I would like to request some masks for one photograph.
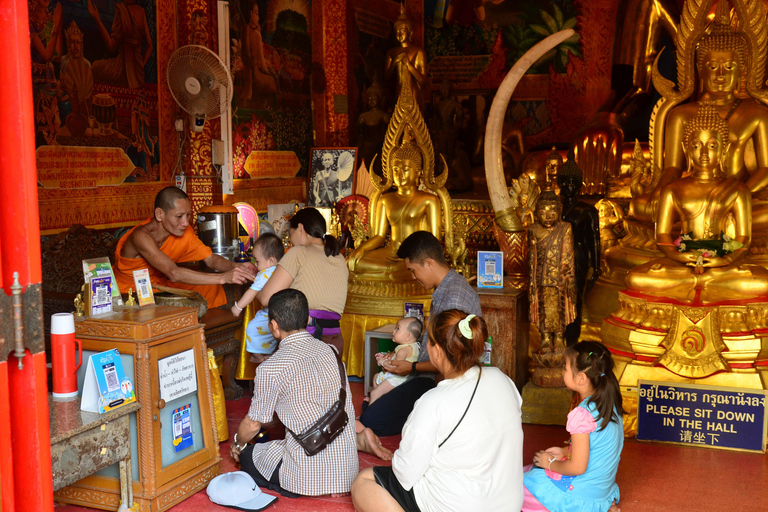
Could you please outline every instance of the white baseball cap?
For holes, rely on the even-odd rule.
[[[207,488],[209,500],[216,504],[247,512],[257,512],[266,509],[277,497],[265,494],[260,489],[249,474],[243,471],[237,471],[219,475],[210,482]]]

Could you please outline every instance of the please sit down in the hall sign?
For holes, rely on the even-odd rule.
[[[765,391],[760,390],[650,381],[638,381],[638,429],[636,438],[640,440],[668,442],[679,444],[704,446],[712,448],[765,452],[768,414]]]

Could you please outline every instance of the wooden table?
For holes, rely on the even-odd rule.
[[[528,337],[529,329],[528,306],[528,296],[526,291],[521,291],[511,288],[497,289],[475,288],[480,298],[483,316],[486,321],[489,334],[492,338],[492,365],[500,369],[515,382],[517,387],[520,391],[528,378],[527,362],[528,358]]]
[[[133,402],[103,414],[81,411],[79,397],[66,401],[55,400],[49,393],[49,408],[53,487],[55,491],[89,476],[106,467],[116,463],[120,464],[121,503],[131,510],[133,506],[133,495],[130,476],[130,437],[129,414],[138,411],[141,407],[140,402]]]

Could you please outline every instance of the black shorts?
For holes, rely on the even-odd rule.
[[[406,512],[421,512],[415,499],[413,489],[406,491],[397,479],[390,466],[377,466],[372,468],[377,483],[389,492],[390,494]]]
[[[240,452],[240,462],[241,470],[249,474],[254,480],[259,487],[269,489],[279,493],[283,496],[291,498],[298,498],[302,496],[283,489],[280,483],[279,474],[282,463],[282,459],[278,464],[268,481],[257,469],[253,461],[253,451],[254,445],[250,444]]]

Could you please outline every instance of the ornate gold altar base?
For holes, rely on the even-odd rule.
[[[615,364],[615,372],[621,387],[625,410],[629,413],[624,420],[625,435],[634,436],[637,430],[637,380],[648,380],[759,389],[768,389],[768,299],[690,305],[657,297],[623,291],[618,293],[619,309],[602,322],[601,340],[612,352]]]

